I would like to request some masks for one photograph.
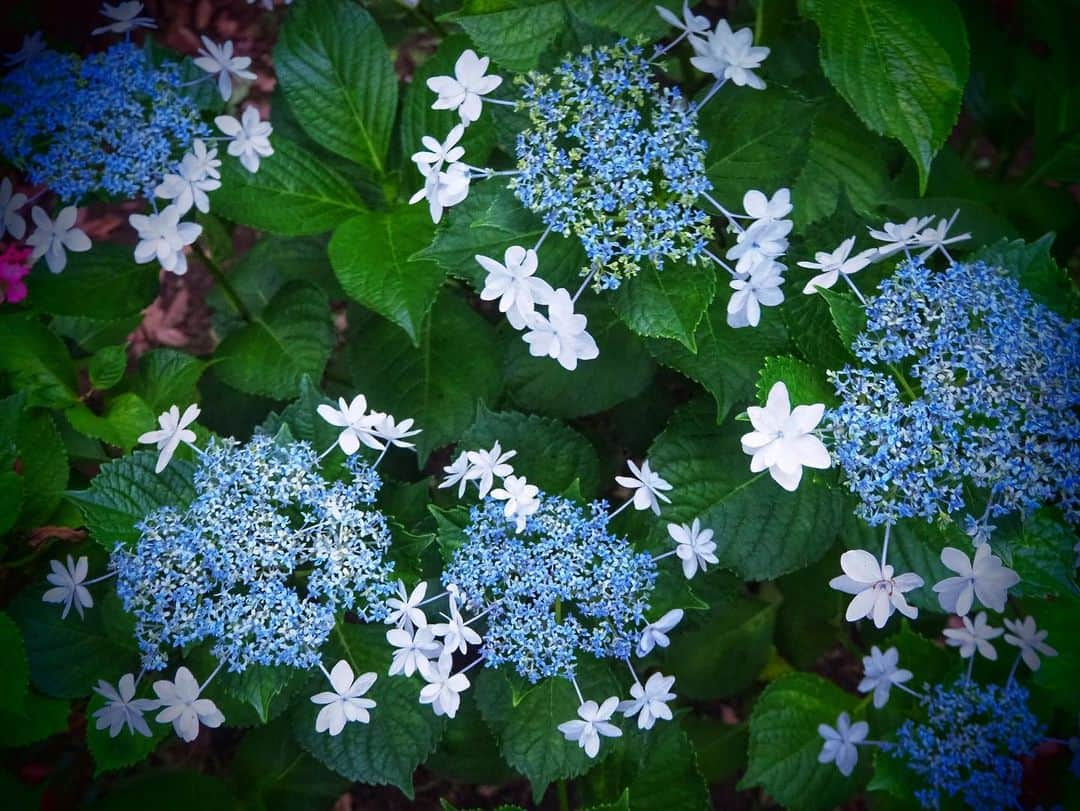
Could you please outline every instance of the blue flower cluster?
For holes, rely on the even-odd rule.
[[[489,498],[471,510],[466,543],[457,550],[445,572],[443,582],[457,587],[470,608],[486,613],[487,628],[481,652],[486,666],[495,667],[509,661],[525,679],[535,682],[547,676],[573,676],[578,654],[586,652],[598,657],[628,658],[643,623],[656,577],[656,566],[649,554],[636,552],[627,540],[610,534],[605,504],[597,501],[585,508],[568,499],[540,494],[541,505],[520,534],[504,514],[504,504]]]
[[[95,193],[127,199],[148,195],[181,158],[195,138],[210,135],[209,127],[200,119],[197,105],[182,92],[179,68],[174,64],[154,65],[147,54],[129,42],[119,42],[104,51],[82,58],[49,50],[41,52],[5,76],[0,87],[0,154],[24,171],[33,183],[47,186],[66,203],[75,203]]]
[[[319,661],[318,651],[334,626],[336,614],[349,609],[367,621],[386,617],[385,599],[394,592],[390,582],[394,564],[386,559],[391,538],[384,515],[370,507],[381,484],[376,472],[353,456],[347,461],[352,481],[327,482],[317,471],[317,453],[306,443],[281,443],[259,434],[244,446],[232,440],[212,441],[202,456],[194,480],[197,496],[185,510],[166,507],[149,514],[139,526],[142,535],[135,548],[116,547],[111,563],[118,573],[117,593],[136,620],[136,634],[147,670],[165,667],[168,649],[212,639],[212,653],[232,671],[241,671],[254,664],[312,667]]]
[[[1080,391],[1075,374],[1080,365],[1080,327],[1037,303],[1007,272],[981,263],[955,264],[943,272],[934,272],[919,261],[907,261],[881,285],[880,294],[868,300],[867,323],[851,348],[861,363],[830,374],[841,404],[826,415],[833,434],[833,451],[850,489],[861,499],[857,512],[873,526],[915,516],[930,520],[970,506],[965,485],[977,487],[992,516],[1032,510],[1045,503],[1056,503],[1073,523],[1080,521]]]
[[[960,795],[972,809],[1017,809],[1022,773],[1019,757],[1030,753],[1044,737],[1044,727],[1028,708],[1028,692],[1015,681],[1003,686],[983,685],[962,679],[949,686],[932,686],[923,702],[928,719],[921,722],[908,720],[898,730],[896,743],[885,744],[885,750],[926,781],[926,787],[914,793],[923,808],[938,809],[943,793],[949,797]]]
[[[607,287],[638,272],[643,260],[661,269],[665,261],[697,260],[712,237],[708,214],[694,207],[699,194],[712,188],[704,172],[705,143],[699,136],[695,112],[674,88],[659,89],[640,47],[625,43],[596,49],[586,47],[581,54],[564,62],[550,74],[531,73],[521,82],[531,125],[517,137],[516,150],[520,174],[510,182],[519,200],[557,233],[578,236],[592,267],[603,267]]]

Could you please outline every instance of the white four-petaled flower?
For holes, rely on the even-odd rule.
[[[433,635],[443,640],[443,650],[450,654],[457,652],[466,653],[470,645],[476,646],[482,644],[482,637],[466,623],[459,609],[456,598],[452,593],[449,597],[449,615],[443,615],[447,622],[430,625]]]
[[[503,264],[487,256],[476,255],[475,259],[487,273],[484,286],[480,294],[481,299],[487,301],[498,300],[499,310],[506,314],[508,320],[515,329],[523,329],[534,312],[536,304],[548,304],[555,291],[546,281],[534,275],[538,266],[537,251],[514,245],[505,251]]]
[[[223,100],[228,101],[232,94],[232,78],[254,80],[257,76],[248,69],[251,64],[251,57],[233,55],[233,42],[228,40],[219,45],[204,35],[200,37],[204,47],[199,49],[199,55],[193,60],[195,65],[211,75],[218,74],[218,88]]]
[[[83,585],[88,573],[88,557],[82,556],[75,562],[71,555],[67,555],[66,566],[55,560],[50,560],[51,573],[45,578],[54,586],[44,593],[42,600],[47,603],[63,604],[62,620],[66,618],[73,604],[80,617],[84,617],[84,608],[93,608],[94,602],[88,589]]]
[[[869,234],[872,238],[883,243],[877,250],[876,260],[880,261],[900,251],[918,245],[920,231],[933,219],[932,215],[923,217],[912,217],[903,223],[886,222],[881,230],[868,228]]]
[[[152,18],[138,15],[143,11],[143,3],[138,0],[129,0],[117,4],[103,3],[100,9],[100,14],[113,21],[107,25],[94,29],[91,33],[95,35],[108,32],[115,33],[127,33],[137,28],[157,28],[156,24]]]
[[[122,676],[115,688],[105,680],[100,680],[94,691],[103,697],[106,702],[105,706],[94,712],[93,716],[96,720],[96,729],[100,730],[108,728],[110,737],[115,738],[125,725],[129,731],[149,737],[153,734],[143,716],[145,712],[152,711],[158,707],[158,702],[150,699],[135,699],[136,686],[134,675],[129,673]]]
[[[383,440],[389,445],[401,448],[415,448],[414,444],[403,440],[421,433],[423,429],[413,429],[414,419],[410,418],[405,419],[398,423],[392,415],[383,413],[373,414],[372,434],[379,439]],[[380,442],[380,451],[384,447]]]
[[[160,723],[172,723],[176,734],[186,742],[192,742],[198,735],[200,724],[209,728],[216,728],[224,722],[224,716],[211,699],[200,698],[202,689],[188,668],[181,666],[177,671],[175,681],[163,680],[154,681],[153,687],[162,708],[154,720]]]
[[[458,498],[463,496],[469,481],[467,475],[471,469],[468,457],[468,452],[462,451],[450,465],[444,466],[443,471],[447,474],[438,485],[439,489],[449,488],[458,483]]]
[[[32,59],[47,48],[43,33],[39,30],[31,34],[24,35],[19,50],[5,54],[4,63],[5,67],[13,67],[28,61]]]
[[[452,674],[452,653],[445,649],[437,661],[429,666],[426,671],[421,671],[421,675],[428,683],[420,692],[419,700],[421,704],[430,704],[437,717],[445,715],[449,718],[454,718],[460,706],[460,694],[469,688],[470,682],[464,673]]]
[[[703,34],[709,31],[711,24],[707,17],[697,15],[692,12],[688,1],[684,0],[681,19],[668,9],[662,6],[656,6],[656,10],[663,20],[677,29],[689,34]]]
[[[977,652],[989,660],[997,660],[997,652],[990,641],[1004,633],[1004,629],[992,627],[988,624],[986,611],[981,611],[975,617],[974,622],[967,616],[961,616],[962,628],[947,628],[943,631],[947,645],[959,648],[959,654],[963,659],[971,658]]]
[[[503,481],[503,486],[492,490],[491,495],[494,499],[506,502],[504,506],[504,515],[508,518],[514,518],[516,523],[516,531],[520,533],[524,530],[528,516],[536,512],[540,508],[539,490],[537,486],[528,483],[524,477],[509,475]]]
[[[916,242],[918,247],[927,249],[920,254],[920,259],[924,260],[939,250],[951,261],[953,261],[945,246],[972,238],[970,233],[965,233],[949,237],[948,232],[959,214],[958,208],[949,219],[942,218],[936,227],[928,227],[919,233]]]
[[[348,722],[368,723],[370,719],[369,709],[376,707],[375,700],[363,697],[378,678],[375,672],[365,673],[354,679],[354,673],[348,662],[344,659],[337,662],[328,675],[333,691],[320,692],[310,698],[313,703],[323,705],[316,718],[315,728],[317,733],[328,732],[332,736],[338,736]]]
[[[876,628],[883,628],[894,611],[900,611],[903,615],[913,619],[918,616],[918,609],[908,603],[903,594],[923,585],[922,577],[912,573],[894,576],[893,566],[886,564],[882,567],[873,555],[863,550],[850,550],[841,555],[841,564],[844,574],[831,579],[829,587],[854,596],[847,608],[845,616],[847,621],[854,622],[865,617],[872,617]]]
[[[580,720],[573,720],[559,724],[558,729],[568,741],[576,741],[589,758],[594,758],[598,754],[601,736],[612,737],[621,737],[622,730],[609,722],[620,703],[618,697],[612,696],[599,705],[594,701],[588,700],[581,704],[577,711]]]
[[[28,198],[24,193],[13,193],[13,186],[10,178],[5,177],[0,182],[0,238],[4,235],[5,231],[17,240],[24,238],[26,225],[25,220],[19,212],[26,205]]]
[[[770,259],[764,259],[751,269],[746,278],[736,278],[731,280],[729,284],[734,291],[727,305],[727,322],[733,329],[747,326],[756,327],[760,322],[761,306],[776,306],[782,303],[785,297],[782,288],[784,281],[782,273],[784,266]]]
[[[498,88],[502,82],[502,78],[494,75],[485,75],[490,61],[488,57],[481,58],[471,49],[466,49],[458,58],[454,67],[454,76],[437,76],[429,78],[426,83],[429,89],[437,94],[438,98],[432,105],[433,109],[457,110],[463,123],[467,125],[477,120],[482,113],[482,97]]]
[[[842,275],[846,277],[867,267],[873,260],[877,253],[877,249],[868,249],[851,256],[851,251],[855,242],[855,237],[851,236],[846,239],[832,252],[816,252],[814,261],[801,261],[797,263],[800,267],[820,271],[803,288],[803,294],[813,294],[820,288],[829,289],[836,283]]]
[[[663,492],[672,490],[672,485],[650,469],[649,463],[646,458],[640,468],[631,460],[626,460],[632,476],[616,476],[616,482],[623,487],[633,490],[633,507],[637,510],[643,510],[650,509],[655,515],[660,515],[660,509],[659,502],[670,503],[670,499]]]
[[[67,262],[66,251],[79,252],[88,251],[92,245],[91,241],[84,231],[76,227],[77,208],[73,206],[64,207],[58,214],[55,220],[50,219],[46,212],[38,206],[34,206],[31,211],[31,217],[37,228],[26,238],[26,244],[32,247],[31,263],[43,256],[50,271],[55,274],[63,271]]]
[[[182,213],[178,205],[174,204],[166,207],[159,212],[146,215],[138,214],[131,214],[128,221],[137,232],[139,240],[134,252],[135,262],[142,264],[157,259],[162,268],[177,275],[184,275],[187,270],[187,258],[184,252],[185,247],[194,243],[202,232],[202,226],[196,223],[179,221]]]
[[[220,161],[216,160],[217,149],[208,151],[202,140],[197,140],[193,146],[193,151],[185,154],[176,172],[165,175],[163,181],[153,190],[156,196],[163,199],[174,200],[173,204],[181,215],[186,214],[193,207],[204,213],[209,212],[209,199],[206,193],[220,188],[221,184],[216,171],[211,176],[210,171],[220,165]]]
[[[664,615],[654,622],[647,624],[643,630],[637,644],[636,650],[638,657],[643,657],[649,654],[655,647],[666,648],[670,643],[668,633],[680,622],[684,615],[684,610],[676,608],[668,611]]]
[[[1034,618],[1029,616],[1022,620],[1013,620],[1005,619],[1004,623],[1009,632],[1004,637],[1005,642],[1019,648],[1021,658],[1030,670],[1034,671],[1040,668],[1040,655],[1053,657],[1057,655],[1057,651],[1045,643],[1048,632],[1037,628]]]
[[[357,394],[350,403],[342,397],[338,399],[338,408],[323,403],[317,407],[317,412],[321,418],[331,425],[342,428],[337,443],[346,455],[351,456],[359,450],[361,443],[374,450],[382,450],[385,446],[373,436],[373,425],[382,415],[377,412],[371,414],[367,413],[367,402],[364,394]]]
[[[393,624],[402,629],[410,630],[414,627],[423,627],[427,625],[427,619],[420,606],[426,596],[427,586],[426,581],[421,581],[411,592],[407,592],[404,583],[399,580],[397,584],[397,596],[388,598],[386,602],[387,607],[391,609],[384,620],[388,624]]]
[[[793,221],[784,219],[780,220],[762,219],[756,221],[737,235],[735,244],[731,246],[725,254],[726,258],[736,261],[735,271],[740,274],[747,274],[764,261],[774,259],[784,253],[788,247],[787,235],[792,231]]]
[[[865,739],[869,731],[869,725],[862,721],[852,724],[847,713],[843,711],[838,717],[835,729],[826,724],[820,724],[818,728],[819,735],[825,740],[818,758],[819,763],[834,762],[843,776],[850,776],[858,762],[857,745]]]
[[[595,359],[600,353],[594,338],[587,332],[587,317],[574,312],[574,303],[567,289],[559,288],[547,300],[548,313],[546,317],[534,312],[528,319],[526,325],[529,331],[522,338],[529,346],[530,354],[535,357],[550,357],[557,360],[562,367],[570,371],[577,369],[578,361]]]
[[[997,612],[1004,610],[1008,589],[1019,582],[1020,578],[1014,571],[1004,566],[1000,558],[992,554],[989,543],[977,547],[973,560],[969,559],[961,550],[951,547],[944,548],[940,554],[941,561],[946,567],[955,572],[957,576],[944,579],[933,586],[943,610],[963,616],[971,610],[976,596],[983,605]]]
[[[215,118],[215,124],[231,140],[227,148],[228,154],[239,158],[241,163],[250,173],[258,172],[261,158],[271,156],[274,151],[269,140],[273,128],[269,122],[261,120],[258,110],[252,106],[247,106],[239,120],[232,116],[224,115]]]
[[[876,646],[872,646],[870,655],[863,658],[864,676],[858,687],[859,692],[873,692],[873,703],[876,708],[883,708],[888,701],[891,687],[909,681],[913,676],[913,672],[898,667],[899,654],[894,646],[883,652]]]
[[[403,674],[408,678],[418,671],[423,675],[428,668],[431,658],[438,658],[444,647],[436,640],[431,626],[417,628],[411,632],[402,628],[396,628],[387,632],[386,637],[389,644],[396,648],[389,671],[389,675]]]
[[[639,729],[648,730],[652,728],[657,720],[671,720],[673,715],[668,703],[677,696],[670,691],[675,681],[675,676],[664,676],[660,671],[651,675],[643,685],[638,681],[630,688],[631,700],[620,702],[617,709],[627,717],[637,715]]]
[[[692,579],[699,569],[703,572],[707,571],[707,564],[718,564],[718,559],[715,553],[716,543],[712,540],[714,532],[710,529],[701,529],[700,520],[696,517],[690,525],[669,523],[667,529],[670,536],[677,544],[675,552],[681,562],[684,575],[687,579]]]
[[[458,144],[464,133],[464,124],[458,124],[451,129],[443,142],[439,142],[436,138],[426,135],[420,140],[427,151],[419,151],[413,154],[411,159],[417,164],[423,174],[427,175],[431,170],[441,169],[444,164],[452,164],[458,162],[465,154],[465,149]]]
[[[169,410],[161,414],[158,419],[159,429],[141,434],[137,441],[142,444],[155,444],[159,454],[154,473],[159,473],[165,469],[181,442],[192,446],[196,439],[196,435],[189,427],[199,416],[201,412],[197,404],[188,405],[182,415],[176,405],[171,406]]]
[[[826,469],[832,464],[828,452],[821,440],[812,433],[823,417],[825,408],[823,404],[801,405],[791,408],[787,387],[782,381],[778,381],[770,388],[765,407],[750,406],[746,411],[755,430],[741,437],[742,452],[752,455],[750,470],[756,473],[768,469],[772,478],[786,490],[794,491],[800,483],[804,466],[817,469]]]
[[[424,199],[428,200],[430,214],[434,223],[438,223],[441,219],[444,209],[460,203],[467,197],[471,180],[470,170],[463,163],[452,163],[444,170],[432,167],[427,171],[422,163],[417,166],[425,176],[425,185],[410,198],[409,203],[414,204]]]
[[[486,497],[494,485],[494,478],[504,479],[513,473],[513,467],[507,462],[517,454],[516,450],[503,451],[500,444],[497,440],[490,450],[469,451],[465,454],[468,468],[464,476],[465,480],[477,482],[478,490],[478,496],[481,500]]]

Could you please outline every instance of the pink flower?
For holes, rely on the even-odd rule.
[[[15,245],[9,245],[0,256],[0,302],[19,303],[27,297],[27,288],[23,280],[29,272],[29,257],[31,252],[31,248]]]

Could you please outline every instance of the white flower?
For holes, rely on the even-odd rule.
[[[209,178],[220,179],[220,172],[221,160],[217,158],[218,152],[216,147],[208,148],[202,139],[195,139],[190,150],[185,157],[192,158],[192,172],[201,172],[204,177]]]
[[[927,248],[920,255],[920,259],[926,259],[938,250],[942,251],[947,258],[951,259],[945,246],[957,242],[966,240],[971,238],[971,233],[966,233],[949,237],[948,231],[954,223],[959,213],[957,209],[949,220],[942,218],[936,227],[928,227],[919,234],[915,242],[917,247]]]
[[[186,214],[193,206],[205,214],[209,211],[209,199],[206,193],[220,188],[221,180],[207,176],[207,159],[189,152],[183,157],[177,173],[166,174],[161,184],[155,188],[154,193],[157,197],[176,201],[172,204],[177,210],[179,215]]]
[[[23,36],[21,47],[17,51],[6,53],[4,60],[5,67],[13,67],[28,61],[46,49],[47,46],[41,31],[37,31],[32,34]]]
[[[959,648],[959,654],[963,659],[971,658],[977,652],[989,660],[997,660],[997,651],[989,640],[994,639],[1004,633],[1004,629],[988,626],[986,611],[981,611],[975,617],[974,624],[968,616],[961,616],[963,628],[947,628],[943,631],[947,645]]]
[[[868,229],[871,237],[884,243],[877,251],[877,260],[886,258],[897,252],[908,248],[917,245],[919,232],[933,219],[932,215],[920,218],[914,216],[902,224],[886,222],[881,230]]]
[[[707,564],[718,564],[718,559],[715,553],[716,543],[712,540],[714,532],[710,529],[701,530],[699,518],[695,518],[691,525],[679,525],[669,522],[667,529],[670,536],[676,543],[676,556],[681,560],[684,576],[688,579],[693,578],[699,569],[703,572],[707,571]]]
[[[398,595],[387,599],[386,604],[391,610],[385,619],[386,624],[394,624],[399,628],[410,630],[414,627],[423,627],[427,625],[427,619],[420,605],[426,596],[427,586],[426,581],[422,581],[408,594],[404,584],[400,579],[397,584]]]
[[[129,222],[138,233],[139,240],[134,252],[134,257],[137,263],[142,264],[157,259],[162,268],[177,275],[184,275],[187,270],[187,259],[183,249],[197,240],[202,231],[202,225],[190,222],[180,222],[181,212],[179,206],[174,204],[166,207],[159,212],[147,215],[135,214],[130,215]]]
[[[503,453],[500,442],[496,441],[490,450],[469,451],[465,454],[468,465],[468,470],[465,475],[465,479],[477,481],[480,499],[485,498],[492,488],[496,477],[501,479],[513,474],[513,467],[507,462],[517,454],[517,450],[508,450]]]
[[[743,198],[743,205],[745,212],[755,220],[781,220],[793,210],[789,188],[784,187],[777,190],[771,198],[767,197],[762,191],[752,189],[746,192]]]
[[[315,729],[317,733],[328,732],[332,736],[338,736],[348,722],[368,723],[371,719],[368,710],[376,706],[376,702],[364,696],[378,678],[375,672],[367,672],[354,679],[354,671],[345,659],[338,661],[328,675],[333,691],[320,692],[311,697],[311,703],[323,705],[316,718]]]
[[[813,294],[820,288],[830,289],[839,279],[841,274],[847,276],[862,270],[872,262],[877,253],[877,249],[867,249],[853,256],[849,256],[856,240],[853,235],[846,239],[832,252],[816,252],[814,261],[801,261],[797,263],[800,267],[821,271],[803,287],[803,294]]]
[[[863,658],[864,676],[857,689],[864,694],[873,690],[873,703],[876,708],[883,708],[888,701],[891,686],[909,681],[913,676],[911,671],[898,668],[898,651],[894,646],[883,653],[877,646],[872,646],[870,655]]]
[[[443,615],[447,622],[435,624],[430,627],[433,635],[443,639],[443,650],[451,655],[455,652],[467,653],[469,644],[474,646],[482,644],[482,637],[464,621],[457,604],[455,597],[451,594],[449,598],[449,616]]]
[[[421,675],[428,683],[420,692],[419,700],[421,704],[430,704],[437,716],[445,715],[450,718],[454,718],[460,705],[460,694],[470,687],[470,682],[464,673],[451,674],[452,664],[452,653],[445,649],[435,664],[428,667],[426,671],[421,671]]]
[[[726,258],[736,261],[735,271],[745,275],[764,260],[774,259],[784,253],[788,246],[787,236],[793,228],[792,220],[758,220],[737,235],[736,243],[726,253]]]
[[[5,176],[0,183],[0,238],[4,235],[5,231],[17,240],[22,240],[25,234],[26,222],[19,212],[27,202],[27,196],[22,193],[13,193],[13,186],[11,180]]]
[[[116,688],[104,680],[100,680],[94,690],[106,700],[106,705],[93,713],[96,723],[96,729],[101,730],[108,727],[110,737],[115,738],[126,724],[130,732],[150,737],[152,733],[142,714],[158,708],[158,702],[150,699],[134,699],[136,688],[134,675],[129,673],[121,677]]]
[[[103,3],[99,13],[114,22],[95,29],[91,33],[95,35],[108,32],[117,33],[126,33],[138,28],[157,28],[156,24],[152,18],[138,16],[143,9],[143,3],[136,0],[114,4]]]
[[[529,330],[522,338],[529,346],[530,354],[535,357],[547,356],[556,359],[563,368],[572,371],[577,367],[578,361],[595,359],[600,354],[596,342],[587,331],[587,316],[574,313],[574,304],[567,289],[561,288],[553,292],[547,302],[548,312],[547,318],[535,312],[530,316],[526,325]]]
[[[389,675],[403,674],[408,678],[418,671],[422,674],[428,669],[430,659],[438,657],[444,648],[436,639],[431,627],[419,627],[412,633],[402,628],[392,629],[386,633],[387,642],[396,648],[389,671]]]
[[[465,155],[465,149],[457,144],[464,134],[465,124],[458,124],[451,129],[445,140],[441,143],[433,137],[426,135],[422,137],[421,142],[427,151],[420,151],[413,154],[411,159],[417,164],[423,174],[427,175],[432,169],[440,169],[446,163],[456,163]]]
[[[449,466],[444,466],[443,471],[447,474],[439,484],[440,489],[452,487],[454,484],[458,484],[458,498],[463,496],[469,481],[468,474],[472,469],[469,462],[468,453],[463,451],[458,456]]]
[[[536,251],[518,246],[511,246],[504,252],[504,265],[489,257],[476,254],[475,259],[487,273],[484,286],[480,294],[481,299],[487,301],[498,300],[500,311],[506,314],[511,325],[516,329],[523,329],[534,312],[536,304],[547,304],[554,295],[554,289],[544,280],[534,276],[539,262]]]
[[[195,422],[201,413],[197,404],[187,406],[182,415],[176,405],[171,406],[169,410],[161,414],[158,419],[160,428],[140,435],[137,441],[142,444],[155,444],[159,454],[154,473],[163,471],[182,442],[191,445],[196,441],[196,434],[187,427]]]
[[[984,606],[998,612],[1004,611],[1008,589],[1019,582],[1020,578],[1013,570],[1004,567],[1000,558],[992,554],[989,544],[983,544],[977,548],[972,561],[961,550],[950,547],[943,548],[940,557],[942,563],[949,569],[956,572],[958,576],[944,579],[933,586],[943,610],[963,616],[969,612],[976,596]]]
[[[590,758],[594,758],[598,754],[601,736],[612,737],[620,737],[623,732],[609,721],[619,705],[619,699],[614,696],[604,701],[602,705],[598,705],[596,701],[588,700],[581,704],[577,711],[580,720],[573,720],[559,724],[558,729],[568,741],[576,741]]]
[[[632,700],[620,702],[617,709],[627,717],[638,716],[638,729],[648,730],[652,728],[657,720],[672,720],[673,714],[667,703],[677,697],[670,690],[675,681],[675,676],[665,676],[658,671],[649,677],[644,685],[637,681],[630,689]]]
[[[656,6],[656,10],[663,20],[677,29],[687,33],[699,35],[709,31],[711,24],[707,17],[696,15],[691,12],[688,1],[684,0],[682,11],[683,16],[681,20],[670,10],[661,6]]]
[[[198,735],[200,724],[210,728],[217,728],[225,721],[224,716],[212,700],[199,697],[202,689],[188,668],[181,666],[177,671],[175,681],[159,680],[154,682],[153,689],[157,695],[162,709],[154,719],[160,723],[172,723],[176,734],[186,742],[192,742]]]
[[[638,641],[636,652],[639,657],[643,657],[649,654],[655,647],[666,648],[670,643],[668,633],[680,622],[684,615],[683,609],[672,609],[667,612],[658,620],[645,626]],[[669,525],[669,533],[671,529],[673,525]]]
[[[343,428],[338,438],[338,445],[347,456],[355,454],[359,449],[361,443],[372,449],[381,451],[385,446],[372,435],[372,425],[382,415],[376,412],[368,415],[366,398],[359,394],[349,404],[343,398],[339,398],[337,410],[326,404],[322,404],[317,407],[317,414],[331,425]]]
[[[61,619],[65,619],[74,603],[80,617],[84,617],[84,608],[93,608],[94,602],[91,594],[83,584],[88,574],[88,558],[84,556],[79,557],[76,563],[71,556],[67,555],[66,567],[55,560],[50,561],[52,572],[46,578],[54,587],[47,590],[41,599],[46,603],[65,604]]]
[[[895,609],[911,619],[917,618],[918,609],[908,604],[903,594],[923,585],[922,577],[912,573],[894,576],[892,566],[887,564],[882,567],[874,556],[863,550],[850,550],[841,555],[841,567],[845,574],[834,578],[830,582],[830,587],[855,596],[848,605],[845,616],[847,621],[854,622],[865,617],[872,617],[876,628],[883,628]]]
[[[823,470],[830,466],[831,460],[825,446],[812,432],[820,422],[824,414],[824,404],[800,405],[791,410],[788,391],[783,381],[778,381],[770,388],[765,407],[752,406],[747,408],[747,414],[755,430],[741,437],[742,451],[752,456],[750,470],[756,473],[768,469],[771,477],[788,492],[796,490],[801,480],[803,466]]]
[[[701,71],[712,74],[716,79],[731,80],[736,86],[747,86],[757,89],[765,89],[765,82],[753,72],[770,53],[770,48],[753,45],[753,32],[747,27],[733,33],[726,20],[719,20],[715,30],[706,34],[705,38],[691,37],[691,43],[697,55],[691,58],[691,63]]]
[[[248,106],[239,120],[231,116],[223,115],[215,118],[215,124],[224,134],[232,139],[227,148],[228,154],[239,157],[242,165],[251,173],[257,172],[260,165],[260,158],[272,155],[274,151],[269,140],[273,128],[269,122],[261,121],[259,113],[254,106]]]
[[[662,493],[672,489],[672,485],[650,469],[649,463],[646,458],[640,468],[631,460],[626,461],[632,476],[616,476],[616,482],[623,487],[633,490],[633,505],[636,510],[651,509],[656,515],[660,515],[659,501],[670,504],[670,499]]]
[[[784,266],[770,259],[764,259],[750,271],[748,278],[731,280],[730,287],[734,290],[727,307],[727,322],[733,329],[748,326],[755,327],[760,323],[761,306],[776,306],[784,302],[784,294],[781,288],[784,282],[782,271]]]
[[[411,429],[415,419],[409,418],[397,423],[391,414],[379,414],[371,416],[377,416],[372,425],[372,433],[390,445],[401,448],[415,448],[414,444],[402,440],[421,433],[423,429]]]
[[[509,475],[503,481],[503,487],[491,490],[491,496],[496,500],[505,501],[504,514],[506,518],[516,518],[516,531],[520,532],[524,530],[527,518],[538,510],[540,506],[540,502],[538,498],[539,487],[528,483],[524,477]]]
[[[1010,633],[1005,634],[1004,641],[1009,644],[1019,648],[1021,657],[1030,670],[1035,671],[1040,668],[1040,661],[1039,654],[1052,657],[1057,655],[1057,651],[1044,642],[1049,633],[1045,630],[1038,630],[1033,617],[1029,616],[1022,620],[1013,620],[1005,619],[1004,624]]]
[[[868,723],[861,721],[851,725],[848,713],[843,712],[838,716],[836,729],[821,723],[818,728],[819,735],[824,739],[824,744],[818,758],[819,763],[835,762],[842,776],[850,776],[858,762],[857,744],[865,739],[869,731]]]
[[[452,163],[445,171],[433,169],[425,173],[423,165],[417,165],[425,175],[425,185],[410,198],[409,203],[414,204],[425,198],[429,204],[429,209],[433,222],[438,223],[441,219],[444,209],[462,202],[468,195],[471,177],[468,167],[460,163]]]
[[[256,79],[256,75],[248,69],[251,64],[251,58],[246,56],[233,56],[233,43],[229,39],[219,46],[203,34],[201,38],[203,47],[198,50],[200,55],[193,59],[195,65],[210,75],[218,74],[218,88],[223,100],[228,101],[232,94],[232,76],[238,79],[251,80]]]
[[[85,232],[75,226],[78,210],[73,206],[64,207],[59,213],[55,221],[51,220],[42,208],[34,205],[30,215],[37,228],[26,238],[26,244],[32,246],[31,263],[44,256],[49,269],[53,274],[62,272],[66,266],[67,260],[65,249],[75,252],[84,252],[89,250],[92,244]]]
[[[467,48],[457,59],[454,69],[454,76],[437,76],[429,78],[426,83],[429,89],[439,95],[438,99],[432,104],[432,109],[457,110],[464,125],[477,121],[482,111],[482,96],[492,92],[502,84],[502,77],[485,75],[490,61],[488,57],[479,58],[473,50]]]

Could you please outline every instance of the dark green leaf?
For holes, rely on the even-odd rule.
[[[0,372],[8,372],[16,390],[27,392],[27,404],[47,407],[63,407],[77,400],[77,385],[75,368],[62,341],[36,318],[20,315],[7,315],[0,318],[0,343],[5,349],[0,355]]]
[[[1019,240],[1002,239],[980,250],[971,257],[971,261],[983,261],[990,265],[1008,270],[1032,296],[1035,300],[1067,318],[1075,318],[1080,312],[1080,294],[1066,271],[1058,266],[1050,254],[1050,249],[1054,238],[1052,234],[1048,234],[1029,244]]]
[[[110,737],[108,726],[99,730],[93,714],[105,706],[105,698],[94,692],[86,709],[86,743],[94,762],[96,775],[125,768],[145,760],[165,739],[173,734],[171,725],[154,723],[153,716],[157,711],[147,712],[146,719],[152,735],[148,737],[123,727],[115,737]],[[144,679],[137,694],[139,698],[155,698],[154,694],[150,688],[151,679]]]
[[[157,414],[176,404],[182,409],[197,399],[197,383],[206,367],[205,362],[188,354],[167,348],[152,349],[140,357],[138,370],[131,380],[132,389]]]
[[[287,725],[282,721],[267,727],[253,730],[245,735],[228,770],[237,794],[245,802],[245,806],[262,811],[324,811],[333,806],[335,800],[347,791],[348,781],[328,770],[300,748],[289,733]]]
[[[537,67],[541,53],[566,29],[567,21],[562,1],[556,0],[509,0],[506,2],[492,5],[481,2],[470,2],[460,11],[441,18],[459,24],[470,37],[481,54],[488,56],[499,66],[511,71],[526,71]]]
[[[140,435],[157,427],[156,414],[137,394],[123,393],[109,399],[101,414],[97,414],[81,403],[66,409],[65,415],[71,425],[81,433],[127,451],[135,446]]]
[[[614,308],[620,319],[636,333],[643,336],[677,340],[692,352],[696,350],[695,336],[698,325],[716,293],[716,275],[714,270],[706,265],[695,267],[680,263],[667,266],[661,272],[649,266],[623,284],[612,296]]]
[[[29,672],[26,653],[21,633],[18,627],[6,613],[0,612],[0,650],[4,650],[4,666],[0,671],[0,712],[22,714],[28,693],[29,681]]]
[[[759,403],[764,403],[772,386],[777,382],[783,382],[787,387],[792,405],[820,403],[833,404],[836,400],[836,395],[820,370],[798,359],[788,356],[775,356],[766,358],[757,382],[757,395]]]
[[[109,243],[96,243],[92,251],[68,254],[68,266],[62,274],[35,274],[30,301],[36,311],[61,316],[78,316],[101,320],[110,320],[139,313],[153,301],[158,291],[159,265],[152,263],[139,265],[134,262],[131,248]]]
[[[95,811],[141,811],[146,808],[147,798],[153,798],[154,811],[190,811],[194,808],[204,811],[231,811],[237,808],[236,799],[220,779],[196,771],[149,771],[125,779],[114,784],[104,796],[90,807]]]

